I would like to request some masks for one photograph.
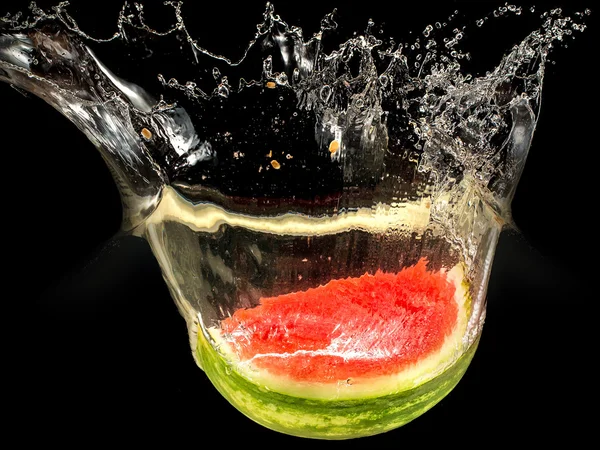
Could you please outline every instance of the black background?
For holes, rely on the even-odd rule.
[[[258,426],[239,413],[218,394],[192,360],[183,319],[178,314],[155,261],[144,241],[133,238],[115,238],[121,219],[120,200],[109,173],[97,151],[75,127],[39,99],[24,96],[5,85],[0,86],[0,151],[4,196],[2,210],[4,261],[2,371],[5,375],[1,390],[12,419],[8,430],[18,431],[22,440],[40,439],[45,442],[124,437],[140,441],[164,436],[203,448],[208,445],[295,444],[327,448],[399,448],[406,445],[464,444],[485,446],[496,441],[549,443],[565,437],[572,443],[589,434],[587,406],[595,405],[593,360],[597,352],[593,313],[598,296],[590,292],[590,280],[595,280],[597,259],[596,179],[598,170],[597,141],[593,141],[597,125],[597,22],[594,15],[588,20],[589,29],[551,56],[557,63],[548,67],[538,128],[513,205],[513,216],[519,232],[506,231],[500,239],[488,292],[488,316],[479,349],[465,377],[448,397],[419,419],[399,429],[375,437],[339,442],[308,441],[279,434]],[[501,2],[450,2],[416,5],[394,13],[384,2],[368,1],[359,6],[347,2],[299,1],[274,3],[278,12],[289,22],[305,27],[305,36],[317,30],[319,19],[337,5],[340,19],[350,29],[363,30],[369,16],[389,30],[420,32],[427,24],[447,17],[453,10],[487,13]],[[237,7],[221,1],[208,5],[189,1],[183,11],[202,45],[221,51],[229,46],[237,51],[250,39],[263,11],[263,2],[251,1]],[[73,0],[70,10],[84,29],[111,34],[121,2],[105,2],[92,8],[81,1]],[[524,35],[509,28],[489,39],[467,41],[464,45],[494,62]],[[25,8],[28,2],[8,1],[0,9],[13,12]],[[561,4],[536,4],[539,11]]]

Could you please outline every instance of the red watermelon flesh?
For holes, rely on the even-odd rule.
[[[355,278],[333,280],[325,285],[303,291],[261,299],[259,305],[253,308],[240,310],[221,322],[221,330],[225,339],[236,351],[241,362],[251,361],[254,368],[297,381],[324,383],[386,375],[400,372],[439,350],[456,325],[459,308],[454,297],[456,288],[443,271],[427,271],[427,260],[421,259],[417,264],[403,269],[398,273],[385,273],[380,271]]]

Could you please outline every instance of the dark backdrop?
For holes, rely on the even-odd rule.
[[[7,430],[18,430],[22,440],[41,439],[47,442],[125,436],[138,441],[166,434],[170,439],[184,439],[200,448],[214,444],[261,445],[298,443],[322,448],[400,448],[404,445],[456,443],[485,446],[500,439],[546,443],[561,438],[577,439],[588,433],[586,405],[594,408],[593,364],[597,342],[593,314],[598,297],[590,287],[597,274],[597,208],[598,146],[594,136],[597,127],[597,22],[594,15],[588,20],[589,30],[552,55],[545,82],[542,111],[530,155],[512,207],[518,232],[504,232],[499,244],[488,292],[488,316],[478,352],[465,377],[454,391],[431,411],[403,428],[371,438],[331,443],[296,439],[261,428],[233,409],[213,388],[191,358],[183,319],[178,315],[156,263],[144,241],[132,238],[114,239],[121,220],[119,195],[99,154],[77,129],[37,98],[26,97],[5,85],[0,86],[0,147],[5,198],[2,208],[4,268],[2,370],[8,376],[0,389],[12,420]],[[304,26],[306,36],[315,31],[320,17],[337,5],[340,23],[362,31],[369,17],[405,38],[407,28],[419,32],[429,23],[444,19],[452,10],[489,12],[500,2],[448,2],[390,9],[386,2],[366,1],[361,6],[328,1],[275,2],[276,9],[289,22]],[[205,5],[189,1],[184,10],[205,46],[238,48],[247,42],[261,18],[263,2],[250,1],[241,6],[221,2]],[[90,3],[73,0],[71,11],[85,28],[109,34],[121,2]],[[466,46],[495,60],[522,36],[510,28],[488,40],[467,42]],[[22,10],[28,1],[3,2],[0,12]]]

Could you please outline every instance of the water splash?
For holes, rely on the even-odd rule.
[[[313,213],[320,210],[314,198],[323,198],[326,209],[332,204],[344,210],[372,204],[394,195],[398,201],[411,201],[430,196],[432,218],[443,224],[467,223],[472,205],[457,206],[472,192],[503,221],[510,224],[510,205],[536,126],[548,54],[554,46],[585,30],[589,9],[566,17],[560,8],[540,13],[507,3],[470,24],[458,24],[459,11],[426,26],[411,43],[376,36],[374,21],[369,20],[363,34],[356,34],[329,52],[324,44],[338,27],[335,10],[321,18],[319,30],[306,40],[300,27],[288,25],[268,2],[255,34],[236,60],[200,46],[183,20],[184,3],[169,1],[164,4],[173,11],[173,23],[160,32],[146,22],[144,5],[123,3],[113,35],[93,37],[80,28],[64,1],[46,12],[32,3],[29,17],[6,15],[0,21],[0,79],[43,97],[70,118],[102,148],[119,180],[131,227],[138,225],[155,206],[159,195],[157,185],[166,181],[193,201],[214,197],[218,191],[234,198],[276,198],[284,210],[288,193],[312,203]],[[481,73],[466,72],[473,56],[461,47],[466,36],[496,19],[538,14],[541,24],[503,57],[494,69]],[[189,53],[193,72],[180,82],[169,65],[154,75],[160,84],[138,84],[120,79],[94,55],[93,47],[120,45],[128,48],[127,57],[138,62],[157,52],[157,41],[162,46],[175,45]],[[477,248],[464,243],[465,230],[451,234],[467,248]],[[204,70],[210,71],[211,77],[197,76]],[[240,176],[249,181],[242,185],[236,181]]]
[[[184,4],[167,1],[173,23],[160,31],[148,24],[142,4],[123,4],[114,32],[100,38],[82,30],[64,2],[47,12],[32,4],[29,17],[18,15],[0,18],[0,80],[40,96],[73,121],[99,147],[117,179],[125,208],[125,228],[137,232],[144,227],[176,302],[187,320],[193,349],[205,330],[237,309],[251,307],[268,290],[304,290],[319,282],[381,268],[395,272],[416,257],[432,256],[432,265],[447,267],[464,262],[472,303],[465,334],[453,350],[457,355],[478,340],[485,313],[485,289],[499,228],[510,221],[510,202],[523,167],[539,115],[543,79],[551,50],[585,29],[589,10],[566,16],[559,8],[542,13],[508,4],[464,25],[459,11],[417,29],[411,39],[402,42],[382,36],[375,21],[365,20],[366,28],[334,48],[328,43],[336,37],[338,19],[335,10],[323,18],[316,34],[306,39],[301,28],[286,24],[268,4],[254,36],[236,59],[200,45],[183,20]],[[477,59],[468,50],[469,37],[509,17],[535,19],[537,28],[489,67],[476,68]],[[176,64],[145,64],[161,52],[176,55]],[[290,252],[315,254],[314,260],[293,261]],[[117,71],[124,64],[134,68],[124,80]],[[343,348],[359,341],[333,342]],[[205,368],[217,367],[214,361],[206,360]],[[228,364],[225,370],[227,380],[233,372]],[[182,70],[182,60],[189,62],[187,70]]]

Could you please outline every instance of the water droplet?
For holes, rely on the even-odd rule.
[[[293,73],[293,78],[294,82],[297,82],[299,80],[300,76],[300,72],[298,68],[294,68]]]
[[[266,78],[272,78],[272,57],[270,54],[263,62],[263,73]]]
[[[437,22],[436,21],[435,26],[437,29],[441,29],[442,28],[442,24],[439,22]]]
[[[371,18],[369,19],[368,20],[367,25],[366,34],[371,34],[371,30],[375,23],[374,22]]]
[[[321,99],[324,103],[328,103],[329,100],[331,95],[331,89],[329,85],[324,85],[320,90],[320,94],[319,94]]]
[[[284,73],[278,73],[276,77],[276,81],[279,85],[283,85],[287,84],[288,80],[288,78],[286,74]]]
[[[226,98],[228,97],[230,93],[229,89],[226,85],[222,84],[218,87],[217,91],[218,95],[222,97]]]
[[[427,25],[423,32],[423,34],[425,37],[429,37],[429,36],[432,30],[433,32],[433,26],[431,25]]]
[[[484,22],[484,19],[479,19],[476,21],[476,25],[479,27],[483,26]]]
[[[448,48],[450,48],[457,44],[457,40],[453,38],[454,39],[447,40],[446,44],[445,42],[445,47]]]

